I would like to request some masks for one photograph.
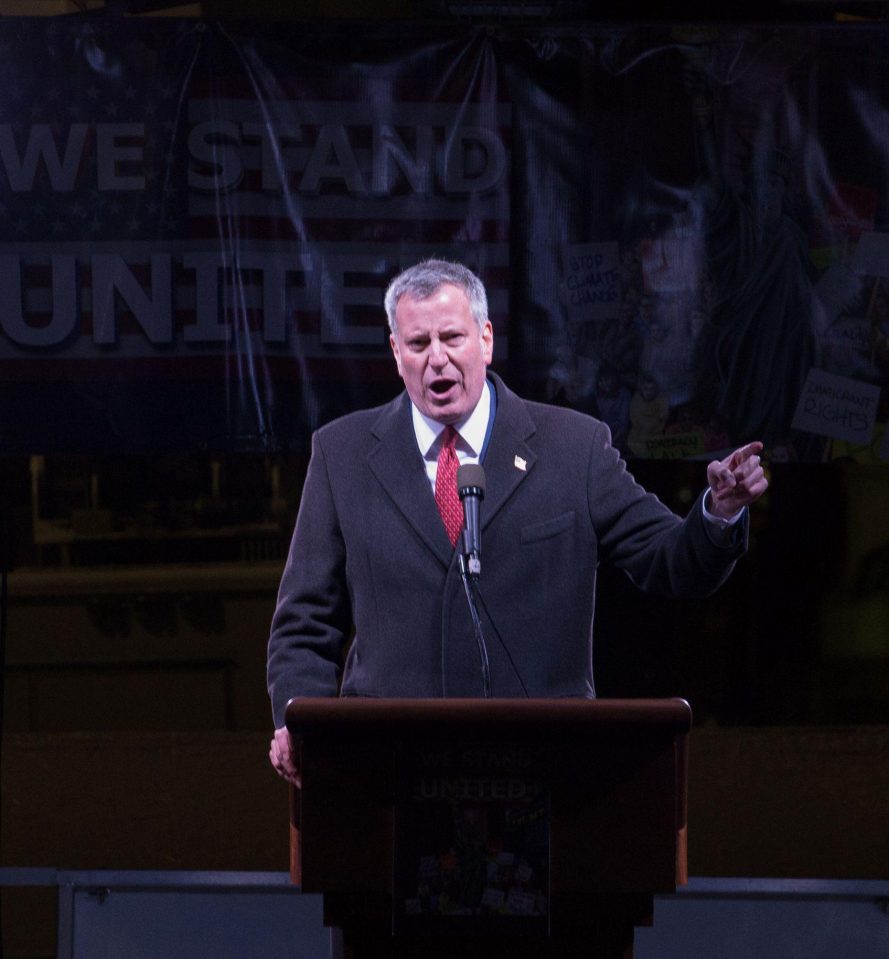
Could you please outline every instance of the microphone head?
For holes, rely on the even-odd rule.
[[[461,500],[471,489],[480,499],[484,497],[485,489],[485,476],[483,467],[479,464],[466,463],[458,467],[457,474],[457,482],[458,492]]]

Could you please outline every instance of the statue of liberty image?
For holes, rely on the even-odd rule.
[[[712,81],[704,70],[688,70],[702,171],[696,194],[704,241],[706,271],[712,290],[712,300],[698,346],[699,403],[716,412],[734,443],[757,436],[769,447],[790,443],[792,418],[809,370],[815,363],[818,302],[813,288],[818,273],[811,261],[805,232],[791,214],[788,188],[792,172],[790,156],[776,145],[770,104],[762,103],[759,127],[752,134],[742,183],[729,183],[718,147],[713,116]]]

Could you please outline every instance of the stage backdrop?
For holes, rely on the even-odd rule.
[[[303,451],[311,430],[336,415],[389,398],[399,389],[381,307],[385,284],[401,268],[430,255],[460,259],[479,271],[489,289],[496,365],[520,392],[602,416],[627,455],[650,458],[703,456],[760,437],[774,458],[889,460],[886,420],[889,360],[889,29],[883,26],[704,27],[507,27],[50,19],[0,21],[0,450],[11,452],[198,450]]]

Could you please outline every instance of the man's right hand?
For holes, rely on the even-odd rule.
[[[297,787],[301,787],[301,780],[295,757],[293,753],[290,735],[286,728],[280,728],[275,730],[271,743],[269,755],[270,760],[277,773],[284,779]]]

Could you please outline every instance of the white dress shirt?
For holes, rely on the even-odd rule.
[[[460,464],[469,463],[478,464],[487,432],[491,409],[491,384],[486,380],[479,401],[471,412],[460,421],[453,424],[457,434],[455,448]],[[424,460],[427,475],[434,493],[438,458],[445,426],[426,416],[412,403],[412,422],[417,443]]]

